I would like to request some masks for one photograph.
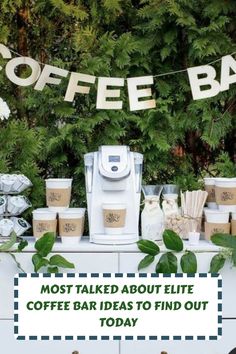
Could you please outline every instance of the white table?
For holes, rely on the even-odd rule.
[[[70,354],[76,350],[83,354],[97,353],[98,354],[130,354],[131,350],[138,354],[142,354],[147,351],[150,354],[160,354],[160,352],[165,350],[170,354],[198,354],[201,352],[204,354],[228,354],[236,345],[236,341],[234,337],[236,332],[236,302],[235,298],[236,288],[236,270],[231,268],[227,263],[222,271],[223,283],[223,335],[222,339],[218,341],[202,342],[180,342],[172,341],[147,342],[131,342],[127,341],[119,342],[91,342],[19,342],[15,341],[13,334],[13,277],[18,271],[9,254],[0,254],[0,331],[1,347],[6,349],[5,354],[10,354],[14,353],[23,354],[27,353],[38,354],[46,353],[65,354]],[[54,246],[52,253],[59,253],[63,255],[70,261],[74,263],[76,272],[137,272],[137,266],[139,262],[144,256],[138,249],[136,244],[126,245],[97,245],[90,243],[87,237],[83,237],[83,240],[75,247],[66,247],[58,241]],[[219,247],[213,245],[205,241],[201,241],[198,247],[189,246],[187,241],[184,241],[184,248],[195,252],[198,260],[198,272],[208,272],[211,259],[219,250]],[[28,272],[33,272],[31,258],[34,252],[34,238],[29,238],[29,246],[21,253],[16,255],[17,259],[21,264],[24,270]],[[150,272],[154,272],[154,264],[144,270]],[[163,244],[160,247],[162,253],[164,249]],[[177,255],[180,257],[182,253]]]

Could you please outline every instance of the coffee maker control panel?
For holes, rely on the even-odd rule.
[[[99,167],[99,171],[102,176],[109,179],[120,179],[124,178],[128,176],[130,172],[130,163],[129,154],[130,152],[128,146],[101,146],[99,150],[98,161]]]

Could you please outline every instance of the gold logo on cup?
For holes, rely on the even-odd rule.
[[[108,215],[106,215],[105,219],[107,223],[112,223],[110,224],[115,223],[116,223],[120,221],[120,215],[115,213],[108,213]]]

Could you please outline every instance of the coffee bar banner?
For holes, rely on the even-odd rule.
[[[219,274],[202,273],[196,274],[118,273],[61,273],[57,274],[39,273],[26,274],[20,273],[14,277],[14,333],[17,340],[113,340],[219,340],[222,335],[222,280]]]
[[[213,97],[223,91],[229,90],[231,84],[236,83],[236,61],[233,57],[236,52],[216,60],[208,64],[170,72],[161,74],[127,78],[107,77],[99,77],[77,72],[70,72],[67,70],[39,62],[33,58],[22,56],[4,45],[0,43],[0,53],[3,58],[8,60],[5,68],[5,72],[8,79],[15,84],[22,87],[33,86],[35,90],[42,91],[47,84],[54,85],[60,85],[62,78],[68,78],[69,80],[63,101],[73,102],[76,94],[89,94],[91,85],[97,84],[97,90],[96,109],[122,109],[124,102],[120,99],[121,91],[125,85],[126,80],[127,84],[130,111],[149,109],[156,107],[156,102],[152,95],[152,86],[154,83],[154,78],[186,72],[187,72],[193,99],[196,100]],[[31,70],[29,77],[21,77],[17,75],[17,69],[22,65],[27,65]],[[212,64],[221,61],[221,67],[220,80],[216,79],[218,75]],[[12,59],[12,53],[18,56]],[[0,65],[0,70],[4,69]]]

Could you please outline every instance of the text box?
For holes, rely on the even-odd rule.
[[[15,287],[14,319],[15,323],[14,329],[15,337],[19,340],[171,340],[217,340],[222,334],[222,278],[217,274],[163,274],[141,273],[111,273],[101,274],[97,273],[43,274],[22,274],[15,275],[14,283]]]

